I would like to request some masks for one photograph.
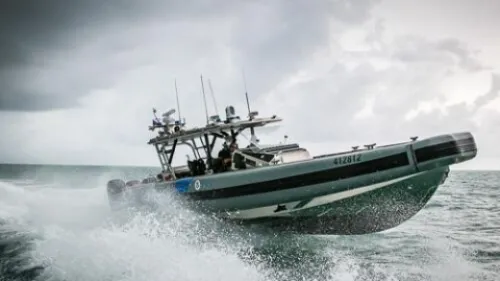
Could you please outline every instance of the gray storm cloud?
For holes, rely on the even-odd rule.
[[[8,136],[0,139],[0,160],[12,162],[155,164],[156,157],[144,143],[149,136],[146,128],[151,120],[151,106],[158,107],[162,111],[175,107],[173,80],[177,79],[183,114],[194,127],[205,119],[201,98],[199,75],[205,76],[205,89],[209,94],[207,80],[211,80],[220,112],[226,104],[236,105],[239,114],[244,116],[246,111],[241,70],[245,70],[252,107],[261,112],[285,116],[283,130],[269,136],[270,142],[280,139],[283,132],[302,142],[329,142],[328,152],[341,142],[343,149],[366,142],[391,142],[416,134],[420,135],[442,133],[457,130],[473,130],[486,147],[492,143],[486,126],[497,124],[490,122],[481,127],[471,120],[477,115],[499,116],[485,109],[498,95],[498,75],[494,75],[491,89],[479,95],[472,106],[461,103],[446,108],[447,115],[436,109],[417,115],[413,120],[405,120],[405,115],[423,102],[444,99],[441,83],[456,73],[491,74],[492,67],[484,64],[462,39],[449,37],[437,39],[408,34],[387,38],[390,31],[381,19],[372,17],[373,10],[381,1],[364,0],[360,1],[197,1],[82,1],[8,1],[0,3],[0,119],[0,131],[8,132]],[[365,107],[372,114],[368,117],[354,118]],[[354,30],[357,35],[346,40],[346,34]],[[23,147],[23,154],[16,152],[17,147]],[[350,39],[352,48],[344,46]]]
[[[17,0],[5,0],[0,5],[0,85],[0,110],[28,111],[47,110],[75,106],[79,97],[88,94],[90,90],[109,83],[104,77],[91,75],[93,71],[87,69],[86,62],[76,58],[82,54],[78,50],[90,41],[99,39],[100,33],[109,28],[127,28],[160,18],[166,21],[187,17],[203,16],[206,11],[213,13],[221,10],[202,2],[184,1],[180,6],[177,1],[168,2],[154,1],[142,2],[129,0],[121,1],[100,1],[96,0],[76,1],[50,0],[39,1]],[[90,65],[93,61],[100,60],[121,47],[108,42],[102,49],[92,55],[86,54]]]
[[[168,28],[154,32],[156,26],[182,26],[187,22],[208,24],[195,26],[200,33],[212,35],[213,41],[224,41],[223,45],[230,49],[232,60],[252,73],[259,73],[253,76],[259,85],[253,90],[260,93],[270,89],[288,74],[298,70],[305,59],[319,47],[325,44],[329,38],[330,18],[335,17],[341,22],[350,23],[363,22],[368,18],[371,7],[378,1],[368,0],[358,1],[354,4],[342,1],[293,2],[285,1],[134,1],[101,1],[95,0],[79,1],[48,0],[44,1],[8,0],[0,3],[0,82],[3,86],[0,93],[0,110],[27,111],[46,110],[77,106],[80,98],[97,89],[111,87],[124,70],[122,64],[135,58],[128,57],[118,61],[113,58],[117,53],[140,49],[147,51],[149,45],[162,44],[166,52],[182,52],[190,42],[183,37],[202,36],[177,30],[174,38]],[[200,51],[191,60],[202,59],[207,52],[214,51],[200,47]],[[213,22],[220,22],[221,31],[214,28]],[[150,54],[150,61],[154,61],[154,54]],[[128,65],[131,69],[138,66]],[[170,61],[161,61],[166,64]]]

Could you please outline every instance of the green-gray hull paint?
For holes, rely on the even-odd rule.
[[[451,165],[472,159],[476,156],[477,150],[474,139],[470,133],[459,133],[433,137],[423,140],[366,150],[329,155],[310,160],[211,175],[205,175],[187,179],[188,185],[179,191],[179,197],[186,200],[188,206],[205,213],[214,212],[234,222],[266,227],[273,230],[315,234],[363,234],[377,232],[392,228],[409,219],[424,207],[446,176]],[[175,191],[175,184],[171,182],[161,182],[135,186],[131,188],[132,197],[139,200],[148,189]],[[108,195],[112,205],[117,198],[123,198],[124,183],[110,181],[108,185]],[[360,162],[352,164],[335,162],[335,157],[362,154]]]
[[[219,211],[217,210],[231,211],[254,208],[294,201],[331,194],[374,183],[381,182],[413,174],[415,173],[414,167],[403,167],[384,172],[380,172],[354,178],[328,182],[320,184],[310,185],[300,188],[296,188],[287,190],[262,193],[251,195],[220,199],[197,201],[197,205],[207,211]]]
[[[288,231],[292,233],[333,235],[358,234],[365,234],[383,231],[397,226],[417,214],[428,202],[448,173],[448,167],[442,167],[372,191],[319,206],[291,212],[282,217],[269,217],[250,220],[232,220],[236,222],[249,225],[256,225],[280,231]]]
[[[218,174],[195,177],[184,194],[197,198],[203,194],[204,200],[203,204],[205,209],[212,210],[223,209],[227,210],[252,208],[258,205],[264,206],[285,201],[301,200],[305,197],[319,196],[375,182],[381,182],[428,170],[451,165],[474,158],[476,154],[475,144],[471,133],[460,133],[440,136],[413,142],[382,147],[372,150],[345,153],[344,156],[353,155],[363,155],[360,163],[353,164],[343,163],[334,163],[335,156],[320,158],[298,162]],[[331,176],[331,180],[316,184],[304,184],[305,188],[285,187],[274,190],[274,184],[258,192],[228,196],[211,196],[219,193],[232,193],[242,185],[261,185],[266,182],[275,181],[278,185],[285,174],[287,178],[298,175],[311,174],[331,170],[331,175],[323,175],[324,179]],[[335,170],[352,167],[357,165],[401,154],[405,154],[404,158],[396,161],[407,161],[389,169],[374,170],[368,173],[347,177],[342,177],[343,173],[336,173]],[[415,151],[430,146],[457,140],[468,140],[467,147],[459,147],[440,158],[422,162],[415,162]],[[198,181],[200,185],[198,189],[194,186]],[[164,188],[169,188],[168,183]]]

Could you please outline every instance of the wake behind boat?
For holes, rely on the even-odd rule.
[[[149,189],[174,191],[193,208],[205,213],[211,213],[237,224],[262,226],[276,232],[287,232],[301,234],[345,235],[374,233],[396,227],[412,217],[424,207],[439,186],[446,180],[450,165],[470,160],[476,156],[477,150],[473,136],[467,132],[440,135],[420,140],[416,136],[406,142],[381,146],[374,144],[366,145],[362,148],[354,147],[350,151],[312,157],[307,150],[296,143],[289,144],[259,145],[254,129],[282,121],[278,116],[259,118],[257,112],[249,112],[248,119],[241,119],[235,113],[234,107],[227,106],[225,121],[217,115],[210,118],[211,122],[201,128],[186,128],[184,121],[172,119],[173,109],[164,114],[163,122],[156,119],[150,129],[159,133],[147,143],[154,147],[158,155],[162,172],[155,177],[146,178],[140,182],[136,180],[127,182],[117,179],[107,182],[107,192],[111,206],[116,207],[129,198],[138,198]],[[188,160],[186,166],[173,167],[172,163],[176,148],[180,145],[191,147],[193,160]],[[247,148],[237,148],[238,136],[247,129],[251,131],[251,143]],[[216,158],[213,154],[216,140],[225,141],[225,147]]]

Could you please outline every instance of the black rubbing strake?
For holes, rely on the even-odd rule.
[[[227,198],[291,189],[311,185],[350,178],[409,165],[409,161],[406,152],[397,154],[352,165],[334,168],[326,170],[299,175],[272,180],[226,188],[188,193],[184,193],[194,199],[216,199]],[[438,144],[432,146],[416,149],[415,154],[418,162],[422,162],[463,153],[477,150],[475,142],[473,138],[465,139]]]
[[[451,156],[459,154],[466,152],[471,152],[477,150],[475,142],[471,137],[466,139],[459,140],[457,141],[455,140],[431,146],[420,148],[415,150],[415,155],[418,162],[423,162],[439,158]]]
[[[397,154],[356,164],[328,169],[321,171],[298,175],[272,180],[218,189],[186,193],[184,193],[194,199],[217,199],[243,196],[289,189],[297,188],[310,185],[318,184],[355,177],[377,172],[405,166],[409,164],[407,152]]]

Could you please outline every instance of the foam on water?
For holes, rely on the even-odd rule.
[[[228,230],[209,217],[201,216],[183,208],[167,194],[154,197],[163,206],[155,212],[125,210],[117,214],[110,211],[104,187],[109,175],[102,175],[97,187],[84,185],[77,188],[46,184],[42,188],[33,182],[21,181],[0,182],[0,219],[5,222],[1,226],[22,233],[28,232],[33,246],[24,250],[17,258],[24,259],[24,269],[36,265],[44,265],[45,269],[38,278],[42,280],[263,280],[468,280],[475,276],[483,280],[496,280],[491,278],[494,274],[481,274],[481,267],[471,261],[460,240],[447,238],[445,234],[439,233],[442,229],[424,223],[436,218],[432,208],[395,230],[368,236],[300,238],[278,237],[264,247],[254,247],[257,238],[236,230]]]
[[[181,223],[162,219],[159,215],[143,213],[128,217],[128,221],[116,223],[110,211],[104,189],[100,188],[75,190],[50,188],[38,189],[34,186],[24,189],[5,183],[0,183],[0,216],[8,222],[33,233],[37,237],[31,254],[35,261],[49,266],[44,275],[45,279],[64,280],[165,280],[165,278],[176,280],[259,280],[263,275],[257,267],[248,265],[238,258],[236,249],[231,249],[230,245],[219,244],[208,247],[202,244],[196,247],[192,240],[196,233],[189,233],[189,222],[183,230]]]
[[[0,182],[0,216],[18,231],[29,231],[34,240],[31,249],[22,254],[27,261],[26,268],[35,265],[43,265],[45,269],[39,278],[43,280],[283,280],[315,280],[305,277],[303,273],[331,280],[354,280],[357,270],[355,261],[344,256],[340,259],[333,251],[325,251],[328,262],[319,265],[315,251],[306,256],[302,251],[305,244],[290,245],[291,241],[277,239],[286,245],[271,248],[272,253],[264,253],[254,249],[245,235],[222,228],[216,222],[184,209],[167,195],[157,195],[155,199],[161,202],[163,207],[153,213],[127,210],[117,214],[110,211],[104,188],[79,189],[44,187],[23,183],[22,188],[11,183]],[[280,266],[284,259],[298,263],[302,270],[290,265]],[[292,253],[279,253],[280,247],[289,249]],[[332,271],[333,263],[339,265]]]

